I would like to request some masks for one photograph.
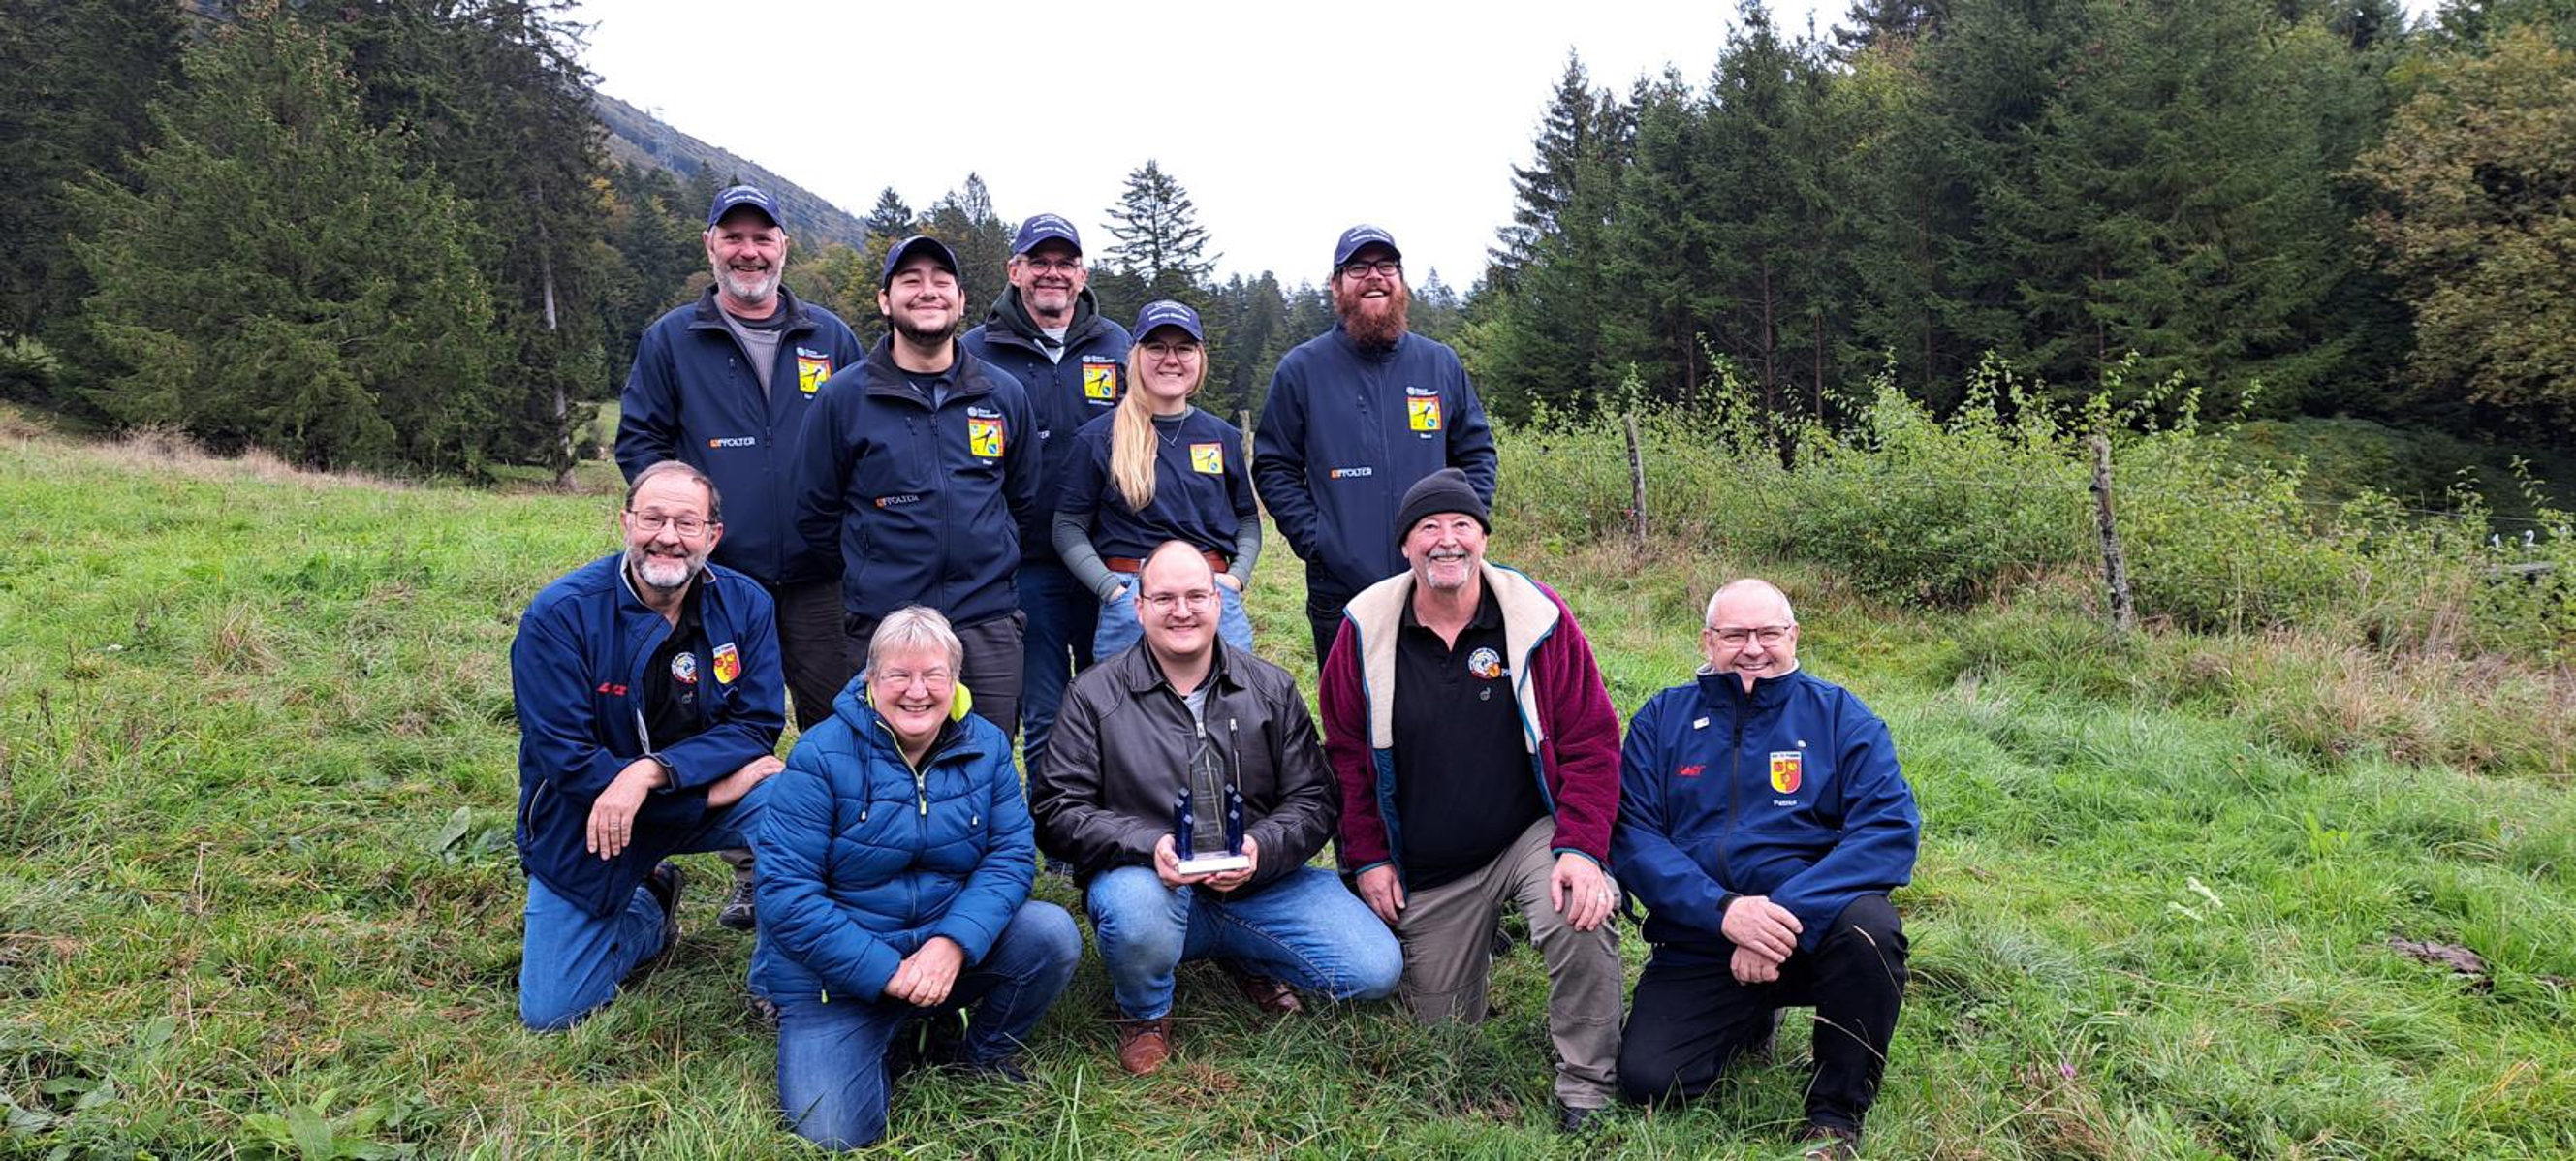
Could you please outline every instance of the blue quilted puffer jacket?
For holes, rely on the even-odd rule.
[[[934,936],[946,936],[963,948],[968,966],[981,962],[1030,893],[1035,870],[1034,828],[1004,734],[980,716],[964,715],[948,721],[917,773],[907,764],[889,727],[864,700],[864,684],[854,680],[836,699],[833,717],[800,737],[783,771],[767,781],[765,819],[755,839],[760,937],[752,968],[752,987],[763,996],[876,1001],[901,961]]]

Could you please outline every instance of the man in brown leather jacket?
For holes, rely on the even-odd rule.
[[[1119,1008],[1119,1061],[1130,1073],[1153,1073],[1168,1057],[1175,968],[1185,959],[1216,958],[1232,972],[1246,997],[1269,1012],[1286,1015],[1300,1007],[1292,986],[1343,1000],[1387,997],[1402,973],[1398,944],[1330,871],[1306,865],[1335,830],[1339,795],[1296,682],[1285,670],[1218,641],[1219,599],[1210,565],[1196,549],[1175,541],[1155,551],[1138,575],[1141,643],[1095,664],[1072,683],[1031,793],[1041,849],[1074,865]]]

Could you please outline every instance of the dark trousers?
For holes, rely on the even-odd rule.
[[[841,587],[838,577],[771,587],[785,684],[790,697],[793,717],[801,733],[831,716],[833,702],[855,671],[849,662]]]
[[[1071,676],[1093,663],[1092,641],[1101,604],[1097,595],[1081,585],[1050,551],[1043,560],[1025,559],[1015,575],[1015,586],[1025,620],[1023,642],[1023,699],[1024,749],[1027,771],[1035,778],[1042,764],[1046,744]]]
[[[838,578],[764,586],[772,598],[784,680],[800,733],[830,716],[833,701],[852,673],[847,667],[841,586]],[[735,882],[742,886],[752,882],[754,859],[749,848],[720,849],[717,853],[733,870]]]
[[[1314,646],[1315,665],[1319,679],[1344,620],[1344,608],[1354,594],[1317,586],[1310,575],[1305,613],[1308,620]]]
[[[1009,615],[987,619],[973,625],[952,627],[963,645],[964,667],[958,678],[971,694],[972,711],[1000,727],[1007,737],[1016,736],[1023,675],[1023,613],[1015,611]],[[853,617],[847,623],[849,658],[853,672],[863,670],[876,623]]]
[[[1667,1097],[1694,1098],[1709,1090],[1736,1056],[1759,1045],[1769,1033],[1772,1012],[1784,1006],[1815,1007],[1813,1054],[1817,1070],[1806,1100],[1809,1123],[1858,1131],[1878,1088],[1906,982],[1906,942],[1897,913],[1883,894],[1855,899],[1835,920],[1813,952],[1797,952],[1782,964],[1778,981],[1746,985],[1735,980],[1727,960],[1732,949],[1659,946],[1637,982],[1618,1057],[1617,1074],[1621,1096],[1639,1104]]]

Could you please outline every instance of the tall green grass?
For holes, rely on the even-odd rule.
[[[1920,486],[1857,441],[1786,471],[1664,419],[1650,419],[1659,546],[1640,555],[1612,536],[1626,492],[1616,449],[1588,427],[1505,436],[1505,499],[1492,552],[1560,588],[1583,620],[1622,712],[1689,673],[1698,603],[1725,576],[1762,570],[1799,596],[1809,669],[1860,691],[1890,722],[1928,823],[1917,883],[1902,893],[1915,979],[1867,1146],[1883,1158],[2554,1158],[2575,1155],[2576,820],[2563,675],[2507,655],[2422,652],[2298,627],[2177,616],[2128,641],[2099,628],[2079,537],[2057,557],[1989,492],[2064,486],[2022,419],[1980,433],[1884,428],[1928,472],[1959,439],[1995,449],[1987,488],[1929,498],[2041,559],[1920,590],[1847,567],[1873,550],[1804,539],[1836,527],[1908,551],[1905,510],[1866,508],[1864,493]],[[811,1157],[770,1111],[774,1046],[739,1005],[749,941],[715,926],[707,892],[689,901],[672,966],[569,1035],[530,1035],[513,1018],[521,884],[506,842],[516,776],[504,650],[518,609],[547,579],[610,547],[609,495],[501,494],[306,476],[269,464],[63,442],[0,428],[0,504],[22,532],[0,586],[0,1154],[7,1157]],[[1146,1081],[1116,1072],[1096,959],[1037,1032],[1035,1086],[1007,1090],[938,1075],[901,1086],[885,1156],[1778,1157],[1798,1123],[1807,1020],[1794,1017],[1777,1063],[1745,1069],[1699,1106],[1615,1115],[1598,1136],[1567,1142],[1549,1131],[1543,974],[1526,951],[1498,971],[1499,1016],[1480,1029],[1423,1031],[1381,1004],[1262,1025],[1212,972],[1183,973],[1178,1068]],[[1280,555],[1254,581],[1263,652],[1304,673],[1297,567]],[[2389,936],[2458,942],[2487,958],[2480,980],[2392,952]]]

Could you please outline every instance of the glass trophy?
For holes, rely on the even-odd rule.
[[[1185,786],[1176,800],[1174,844],[1180,859],[1176,870],[1182,877],[1238,870],[1252,866],[1252,859],[1243,854],[1243,800],[1235,788],[1228,784],[1223,791],[1223,827],[1201,826],[1195,814],[1193,793]]]

